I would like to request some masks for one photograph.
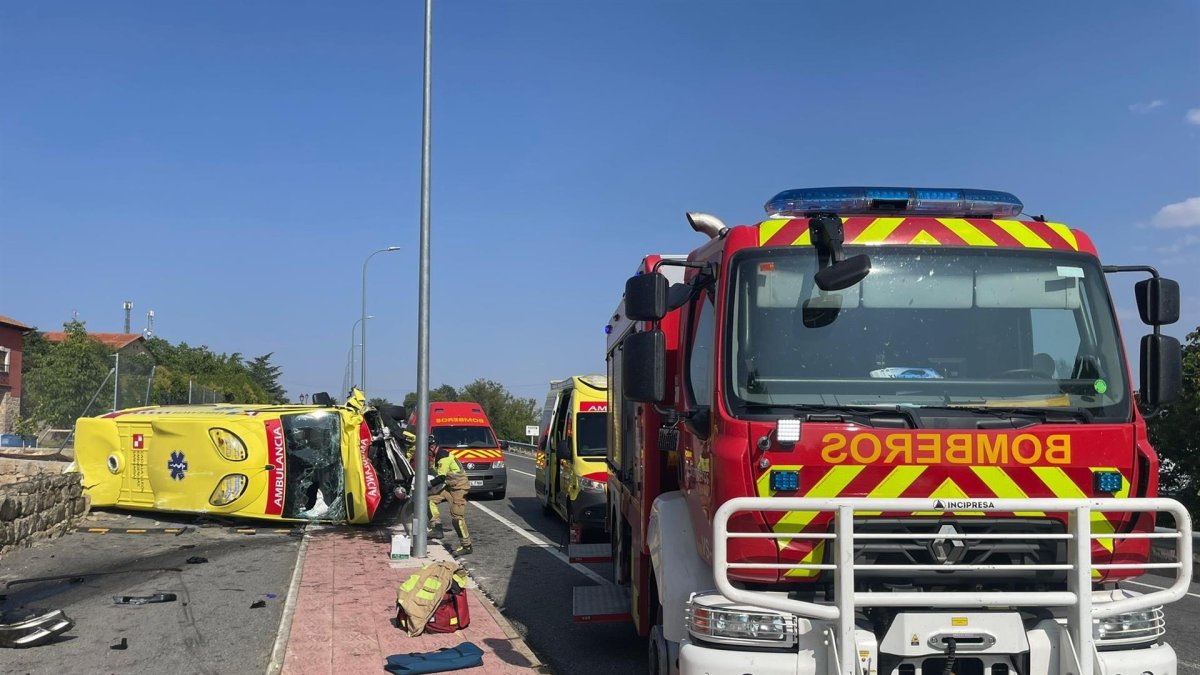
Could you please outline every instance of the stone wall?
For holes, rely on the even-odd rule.
[[[39,540],[60,536],[71,530],[88,509],[89,501],[82,493],[81,473],[62,473],[67,463],[54,461],[11,459],[0,458],[0,557],[15,548],[28,546]]]
[[[0,392],[0,433],[12,433],[19,416],[20,406],[20,398],[12,395],[9,391]]]

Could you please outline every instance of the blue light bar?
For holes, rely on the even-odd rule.
[[[1011,218],[1019,215],[1023,209],[1021,201],[1010,193],[1000,191],[967,189],[869,187],[834,187],[830,188],[808,188],[785,190],[766,203],[765,209],[770,217],[804,217],[819,213],[834,213],[840,215],[886,215],[976,218]]]

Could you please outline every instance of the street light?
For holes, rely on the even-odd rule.
[[[356,321],[352,327],[349,355],[350,365],[350,381],[351,389],[354,385],[353,380],[353,355],[355,344],[354,336],[357,329],[361,323],[363,327],[364,342],[362,344],[365,355],[365,336],[366,320],[375,318],[370,315],[365,315]]]
[[[367,267],[372,257],[380,253],[397,251],[401,249],[397,246],[390,246],[372,253],[364,260],[362,271],[361,313],[363,325],[362,334],[361,365],[361,388],[365,394],[366,388],[367,361],[366,326],[365,319],[367,318],[366,307]]]

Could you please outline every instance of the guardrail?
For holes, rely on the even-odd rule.
[[[828,635],[832,661],[843,675],[854,675],[858,664],[855,640],[855,609],[861,607],[985,608],[990,607],[1068,607],[1064,649],[1074,654],[1078,675],[1092,675],[1094,670],[1092,621],[1177,601],[1188,591],[1192,573],[1193,541],[1190,515],[1180,503],[1170,499],[1017,499],[971,500],[961,508],[932,499],[874,499],[738,498],[727,501],[715,514],[712,563],[717,590],[728,600],[835,623]],[[1027,537],[1065,541],[1068,559],[1062,563],[1034,565],[968,564],[948,561],[935,566],[855,563],[854,513],[863,511],[902,513],[961,511],[996,513],[1035,512],[1068,514],[1065,533],[1030,533]],[[982,591],[910,592],[856,591],[855,572],[870,570],[894,571],[898,575],[931,567],[948,572],[955,570],[993,572],[1039,569],[1066,572],[1067,587],[1064,591],[991,592]],[[729,577],[731,569],[833,571],[834,604],[821,604],[734,586]],[[834,542],[834,563],[804,563],[730,562],[727,543],[732,539],[816,540]],[[1169,589],[1092,605],[1092,570],[1175,569],[1176,579]],[[729,532],[729,518],[738,512],[825,512],[834,514],[833,532]],[[1176,554],[1174,562],[1120,563],[1092,563],[1092,541],[1119,539],[1176,540]],[[1091,513],[1170,512],[1175,519],[1178,530],[1134,533],[1092,532]],[[945,541],[991,538],[984,535],[942,531],[934,533],[861,533],[858,540],[879,539]]]
[[[1155,562],[1171,561],[1174,557],[1175,553],[1173,549],[1167,546],[1160,540],[1153,540],[1150,561]],[[1200,533],[1193,532],[1192,535],[1193,544],[1192,569],[1193,578],[1200,577]],[[1173,528],[1156,527],[1156,533],[1172,533],[1177,532]]]
[[[510,452],[531,456],[535,455],[536,445],[513,441],[506,441],[508,444]]]

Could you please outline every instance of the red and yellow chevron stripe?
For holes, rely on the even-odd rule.
[[[1096,254],[1095,247],[1086,234],[1059,223],[1028,221],[921,217],[881,217],[858,216],[843,218],[846,245],[934,245],[966,247],[1034,248],[1080,251]],[[769,219],[758,224],[760,246],[803,246],[812,244],[808,219]]]
[[[759,497],[786,496],[790,497],[829,498],[852,495],[873,498],[932,498],[955,499],[1051,497],[1069,499],[1086,498],[1096,471],[1118,471],[1115,467],[1024,466],[1020,467],[974,466],[949,478],[927,465],[905,465],[888,467],[857,465],[774,465],[773,470],[797,470],[809,488],[801,491],[780,493],[770,489],[768,471],[758,478],[755,491]],[[830,527],[831,515],[812,511],[765,514],[775,533],[824,532]],[[787,560],[806,563],[820,563],[824,557],[824,540],[780,539],[777,544]],[[1104,513],[1092,513],[1092,529],[1098,533],[1115,532],[1115,526]],[[790,570],[784,575],[793,578],[812,578],[820,573],[815,570]],[[1096,544],[1110,554],[1114,551],[1113,539],[1097,539]],[[919,512],[910,514],[887,514],[892,517],[913,516],[943,516],[943,512]],[[1029,518],[1048,517],[1044,512],[1017,512],[1012,516]],[[1113,497],[1128,498],[1130,481],[1127,475],[1122,488]],[[985,515],[979,512],[953,512],[957,516],[968,517]],[[862,516],[881,515],[877,512],[860,512]],[[1093,577],[1100,577],[1099,572],[1093,570]]]
[[[455,449],[451,451],[454,457],[460,461],[484,461],[493,462],[503,459],[503,452],[498,449],[468,449]]]

